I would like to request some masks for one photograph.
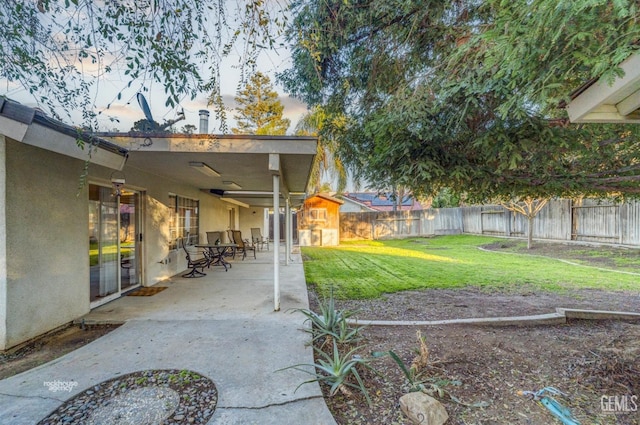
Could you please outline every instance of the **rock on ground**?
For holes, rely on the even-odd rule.
[[[400,407],[404,414],[416,425],[442,425],[448,420],[448,414],[445,408],[440,402],[426,394],[421,392],[413,392],[404,395],[400,399]]]

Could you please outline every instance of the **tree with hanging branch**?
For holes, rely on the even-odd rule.
[[[285,21],[284,8],[281,3],[256,0],[231,2],[224,0],[154,0],[97,2],[93,0],[4,0],[0,5],[0,77],[6,81],[8,95],[22,88],[28,91],[40,108],[56,119],[70,118],[71,111],[83,111],[83,127],[95,130],[98,125],[97,116],[108,113],[111,105],[125,100],[154,83],[164,87],[166,107],[174,107],[186,99],[194,99],[199,93],[214,93],[210,98],[225,129],[225,112],[220,90],[222,60],[230,60],[231,53],[240,52],[238,62],[242,76],[252,73],[261,49],[273,47]],[[113,94],[106,107],[99,109],[98,94],[107,91]]]
[[[292,68],[279,75],[288,91],[312,104],[322,105],[330,114],[344,114],[347,123],[340,142],[341,158],[365,181],[377,181],[388,187],[405,186],[418,196],[435,195],[444,188],[464,197],[468,203],[522,197],[537,199],[584,196],[640,196],[640,125],[579,125],[568,123],[566,112],[557,106],[586,81],[603,76],[608,82],[621,75],[617,65],[640,49],[640,15],[637,2],[535,0],[527,3],[486,0],[472,2],[367,0],[355,3],[338,0],[302,0],[293,2],[293,17],[287,33],[292,44]]]

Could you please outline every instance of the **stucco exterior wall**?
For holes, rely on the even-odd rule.
[[[199,218],[199,237],[201,242],[206,243],[206,231],[215,230],[226,230],[228,221],[228,204],[221,201],[217,198],[194,187],[188,186],[129,167],[125,166],[122,172],[125,177],[125,188],[138,190],[144,193],[144,207],[142,255],[142,267],[143,271],[142,284],[147,287],[169,278],[187,269],[185,254],[179,249],[169,251],[170,233],[169,235],[170,193],[200,201]],[[105,184],[109,182],[112,170],[96,166],[91,168],[90,173],[92,181]]]
[[[90,311],[89,224],[88,185],[78,189],[85,162],[8,139],[0,139],[0,350],[7,349],[79,318]],[[185,257],[180,249],[169,250],[170,193],[200,201],[199,218],[200,241],[206,241],[206,230],[226,230],[229,222],[229,204],[196,188],[126,166],[123,170],[126,188],[140,191],[143,195],[141,207],[143,218],[141,253],[142,285],[149,286],[182,272],[187,269]],[[251,210],[235,206],[243,235],[250,238],[250,227],[262,227],[263,209]],[[111,186],[112,169],[90,164],[88,183]]]
[[[264,208],[252,208],[240,208],[239,212],[240,214],[239,220],[240,222],[240,226],[239,230],[242,232],[243,239],[247,239],[251,240],[251,228],[260,228],[263,236],[267,236],[267,230],[263,228],[264,224]]]
[[[6,252],[7,272],[6,295],[6,330],[3,345],[8,348],[69,322],[89,311],[88,210],[86,187],[79,190],[79,181],[85,162],[6,139],[6,184],[1,186],[6,188]]]
[[[0,350],[5,350],[6,334],[6,297],[7,279],[6,256],[6,169],[5,158],[6,160],[5,149],[6,143],[4,135],[0,135]]]
[[[206,233],[208,231],[219,231],[223,232],[223,238],[222,242],[228,242],[226,232],[229,227],[229,209],[233,207],[228,203],[222,201],[218,198],[207,194],[201,201],[201,208],[202,214],[200,222],[200,241],[207,242]],[[234,206],[237,211],[238,206]]]

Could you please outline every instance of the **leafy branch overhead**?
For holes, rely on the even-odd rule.
[[[258,0],[234,3],[221,0],[204,1],[188,0],[97,2],[90,0],[39,0],[35,1],[7,0],[0,3],[0,22],[4,30],[0,33],[0,75],[7,80],[11,89],[25,87],[48,114],[60,119],[59,111],[84,110],[85,125],[96,125],[96,92],[107,90],[104,80],[117,86],[109,105],[124,98],[128,90],[135,93],[154,81],[164,87],[167,106],[173,107],[185,99],[192,99],[201,92],[220,93],[220,64],[237,46],[243,68],[253,68],[260,48],[272,45],[284,21],[279,5]],[[223,105],[218,103],[218,113],[223,113]]]
[[[279,76],[288,91],[312,104],[322,105],[329,114],[344,114],[347,123],[340,137],[340,157],[365,180],[410,188],[417,195],[435,195],[444,187],[466,195],[467,201],[508,200],[518,196],[535,198],[612,194],[624,196],[640,196],[640,142],[637,125],[570,125],[559,104],[586,81],[601,76],[610,81],[621,74],[617,65],[640,48],[640,16],[636,1],[538,0],[526,3],[486,0],[474,2],[368,0],[356,3],[333,0],[303,0],[292,3],[294,17],[287,33],[292,46],[293,67]]]

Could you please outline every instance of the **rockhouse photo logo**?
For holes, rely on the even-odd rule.
[[[638,412],[638,405],[640,401],[637,395],[625,395],[611,396],[605,395],[601,397],[601,408],[603,412],[608,413],[621,413]]]
[[[78,382],[72,381],[61,381],[55,380],[57,381],[45,381],[44,386],[48,387],[49,390],[53,392],[63,391],[70,392],[77,386],[78,386]]]

